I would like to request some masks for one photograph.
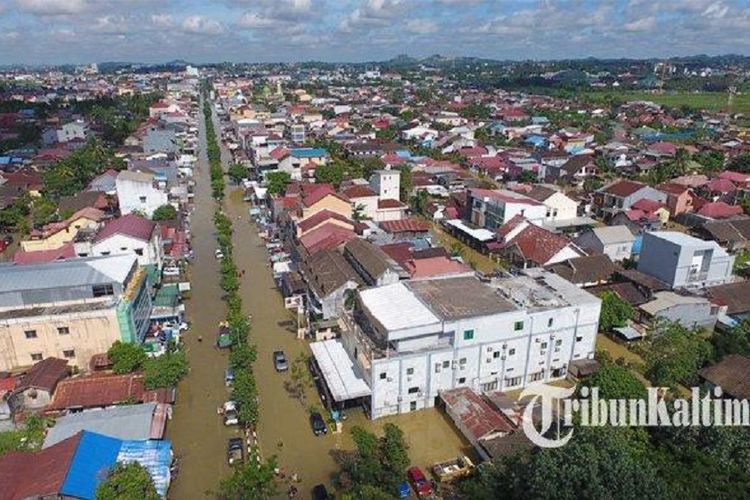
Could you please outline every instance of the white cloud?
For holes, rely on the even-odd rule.
[[[729,10],[729,7],[725,4],[721,2],[715,2],[707,7],[703,12],[701,16],[707,17],[713,19],[721,19],[725,17]]]
[[[172,27],[174,24],[174,19],[171,15],[167,14],[151,14],[150,19],[151,23],[155,26],[163,28]]]
[[[20,10],[41,15],[65,15],[81,13],[90,6],[88,0],[17,0],[17,5]]]
[[[277,22],[275,20],[257,13],[251,12],[247,12],[242,15],[238,22],[238,25],[243,28],[254,29],[266,29],[275,26]]]
[[[655,16],[649,16],[624,24],[623,28],[627,31],[632,32],[640,32],[653,30],[656,26],[657,20]]]
[[[213,19],[198,15],[193,15],[185,18],[181,25],[182,30],[187,33],[203,35],[216,35],[221,34],[224,30],[223,26],[217,21]]]
[[[438,27],[436,23],[432,21],[425,19],[415,19],[407,22],[405,26],[406,30],[411,33],[418,34],[427,34],[434,33],[438,31]]]

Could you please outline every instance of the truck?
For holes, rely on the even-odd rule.
[[[459,456],[457,458],[442,462],[435,463],[432,467],[432,471],[435,477],[441,482],[449,482],[465,476],[471,473],[474,468],[473,462],[467,456]]]

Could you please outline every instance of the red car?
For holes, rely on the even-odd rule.
[[[433,488],[419,467],[415,466],[408,469],[408,476],[413,485],[414,489],[420,497],[427,497],[433,494]]]

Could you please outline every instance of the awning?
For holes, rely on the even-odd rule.
[[[472,228],[468,226],[459,219],[453,219],[444,222],[479,242],[487,242],[496,239],[496,235],[492,231],[482,228]]]
[[[354,364],[339,340],[328,340],[312,343],[310,346],[333,399],[337,402],[342,402],[371,395],[370,387],[361,375],[356,372]]]

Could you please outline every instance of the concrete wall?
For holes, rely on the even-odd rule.
[[[120,210],[123,216],[137,210],[144,213],[150,218],[155,210],[161,206],[168,204],[168,197],[166,193],[155,187],[150,183],[146,182],[139,182],[126,179],[118,178],[116,182],[116,187]]]

